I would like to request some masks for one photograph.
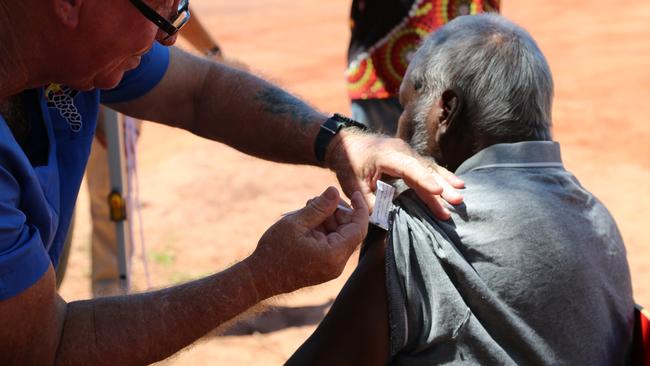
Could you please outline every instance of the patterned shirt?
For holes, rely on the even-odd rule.
[[[430,34],[457,16],[473,14],[490,11],[499,11],[500,0],[467,0],[463,1],[445,0],[354,0],[352,4],[351,17],[351,38],[348,56],[348,68],[346,72],[349,97],[353,99],[382,99],[396,96],[410,60],[422,41]]]

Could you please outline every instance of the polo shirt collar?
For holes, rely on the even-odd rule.
[[[559,143],[552,141],[524,141],[526,142],[496,144],[488,147],[480,151],[462,163],[455,172],[457,176],[474,170],[492,168],[512,168],[523,167],[527,168],[538,167],[554,167],[563,168]]]

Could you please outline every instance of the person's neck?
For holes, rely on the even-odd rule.
[[[37,31],[27,29],[24,19],[39,18],[35,13],[24,17],[26,6],[21,6],[21,2],[7,1],[0,1],[0,19],[9,19],[0,23],[0,59],[0,104],[11,96],[21,92],[26,89],[45,84],[44,70],[38,67],[40,51],[39,46],[44,42],[37,42]]]
[[[471,134],[464,131],[459,134],[448,136],[439,142],[440,154],[440,163],[447,169],[452,172],[455,172],[462,163],[469,158],[482,149],[481,143],[473,138]]]

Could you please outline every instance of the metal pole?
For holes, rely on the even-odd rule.
[[[124,139],[123,116],[108,108],[103,108],[104,118],[104,127],[107,144],[110,182],[111,190],[109,194],[108,199],[111,220],[115,222],[116,235],[118,255],[118,266],[120,287],[124,294],[129,291],[130,283],[130,278],[128,266],[128,251],[127,249],[131,247],[130,238],[128,234],[127,207],[125,198],[126,176],[125,146]]]

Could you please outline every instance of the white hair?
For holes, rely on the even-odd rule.
[[[412,60],[407,74],[417,90],[414,143],[424,131],[419,125],[425,121],[428,113],[445,90],[455,90],[463,99],[461,117],[468,121],[475,141],[508,142],[551,139],[551,113],[553,93],[553,81],[547,61],[533,39],[524,29],[496,14],[482,14],[458,17],[428,37]]]

